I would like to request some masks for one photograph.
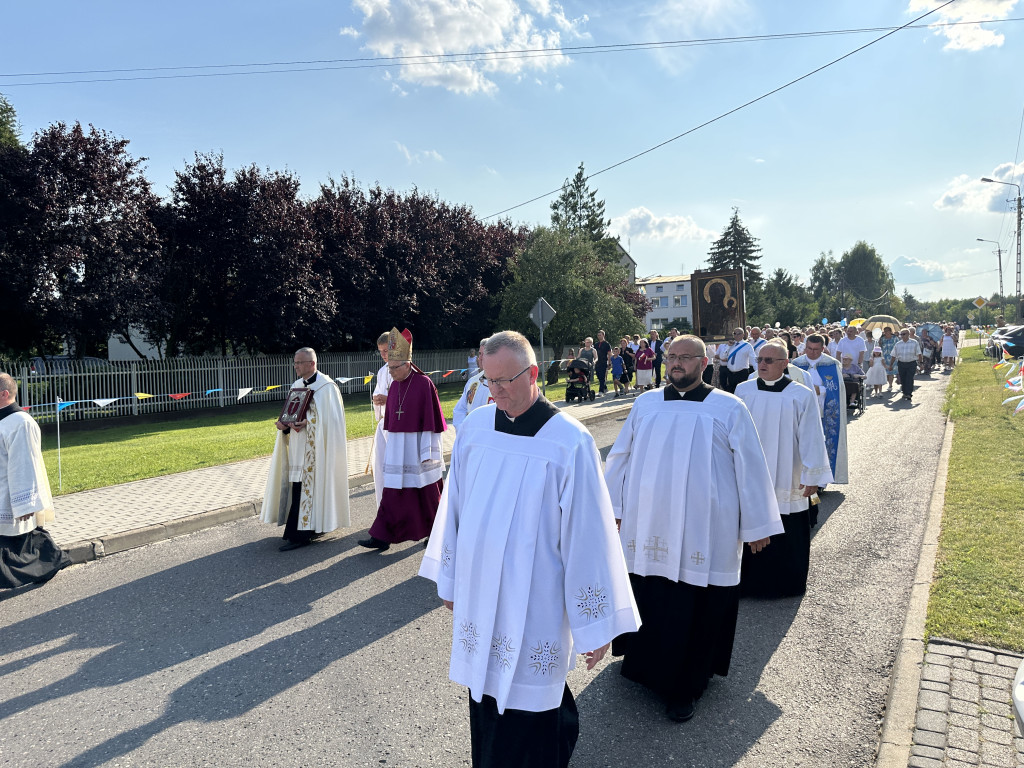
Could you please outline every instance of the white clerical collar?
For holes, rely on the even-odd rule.
[[[765,385],[772,386],[776,385],[780,380],[786,376],[784,374],[774,380],[768,380],[762,379]]]

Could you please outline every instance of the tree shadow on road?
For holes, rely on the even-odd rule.
[[[93,689],[118,686],[251,638],[270,628],[311,612],[313,604],[355,581],[421,552],[418,544],[380,554],[343,556],[356,547],[357,532],[289,553],[278,553],[279,539],[265,539],[196,559],[0,628],[0,646],[7,657],[28,651],[25,656],[0,666],[2,676],[69,652],[92,652],[89,657],[74,673],[32,691],[0,700],[0,721],[38,705]],[[394,630],[395,606],[384,606],[377,617],[367,616],[359,642],[364,645]],[[437,607],[429,589],[415,589],[416,597],[397,601],[398,614],[412,619]],[[280,674],[286,688],[308,667],[308,661]],[[294,573],[339,556],[330,566],[293,578]],[[257,670],[243,669],[240,674],[256,678],[265,676]],[[345,627],[336,628],[339,639],[347,637]],[[357,605],[338,616],[360,611]],[[414,590],[405,584],[393,589]],[[268,659],[271,669],[278,663]]]

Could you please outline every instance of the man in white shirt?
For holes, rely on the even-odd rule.
[[[847,326],[845,337],[839,340],[836,346],[836,354],[832,356],[841,361],[845,355],[849,355],[859,368],[863,369],[863,364],[866,353],[866,347],[863,339],[857,335],[857,328],[853,326]]]
[[[733,338],[726,344],[720,344],[717,349],[717,355],[720,363],[719,370],[720,385],[723,390],[732,394],[739,383],[746,380],[754,370],[756,363],[756,354],[751,344],[744,339],[745,333],[743,328],[737,327],[733,333]]]
[[[484,346],[487,339],[481,339],[476,359],[481,368],[472,374],[465,385],[462,395],[453,410],[452,423],[457,432],[462,423],[471,411],[483,405],[493,402],[486,384],[480,382],[483,378],[483,366]]]
[[[914,378],[923,356],[921,347],[918,340],[911,338],[911,331],[905,328],[900,331],[900,339],[893,348],[893,356],[897,363],[897,369],[903,394],[902,399],[906,401],[911,401],[914,388]]]

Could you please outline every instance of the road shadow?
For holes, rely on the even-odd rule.
[[[836,490],[837,486],[831,485],[826,492],[820,493],[820,498],[817,525],[811,529],[811,535],[812,539],[824,526],[845,500],[846,497],[843,491]]]
[[[335,662],[366,647],[437,608],[436,587],[426,579],[412,577],[310,627],[263,644],[253,650],[232,658],[196,676],[170,694],[168,706],[160,716],[150,722],[112,737],[63,764],[62,768],[93,768],[130,753],[164,731],[187,721],[214,722],[237,718],[285,691],[313,677]],[[411,547],[409,553],[417,551],[419,547]]]
[[[714,677],[698,704],[693,720],[680,724],[667,719],[661,699],[648,689],[621,676],[621,660],[612,661],[577,697],[582,732],[570,765],[577,767],[643,765],[732,766],[741,759],[779,717],[783,710],[757,689],[761,674],[792,624],[801,603],[801,598],[773,600],[742,598],[740,606],[736,638],[728,677]]]
[[[1,628],[0,646],[7,657],[29,650],[27,655],[0,665],[0,676],[69,652],[86,652],[90,657],[72,674],[24,694],[0,699],[0,721],[43,703],[93,689],[117,686],[254,637],[274,626],[310,612],[314,603],[355,581],[422,551],[418,544],[384,553],[345,556],[347,552],[357,548],[358,532],[286,553],[276,551],[282,541],[275,537],[246,544],[184,563]],[[367,643],[394,630],[394,610],[384,607],[374,620],[367,614],[364,639]],[[400,615],[418,616],[438,606],[428,590],[417,590],[417,598],[400,604]],[[333,558],[340,558],[329,566],[290,580],[291,575]]]

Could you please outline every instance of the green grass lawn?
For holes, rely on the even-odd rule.
[[[984,357],[979,347],[964,347],[962,364],[955,368],[947,393],[946,410],[955,423],[938,556],[927,616],[927,634],[1024,652],[1024,446],[1024,413],[1015,416],[1011,406],[1000,405],[1012,393],[1003,388],[1003,373],[992,370],[993,359]]]
[[[61,436],[61,457],[64,494],[268,455],[272,452],[276,433],[272,423],[280,413],[281,403],[276,401],[261,408],[228,408],[183,419],[105,427],[102,421],[97,421],[95,429],[64,431]],[[347,438],[351,439],[372,435],[375,427],[368,393],[345,398]],[[58,464],[55,433],[43,437],[43,455],[53,493],[58,494]],[[463,381],[439,387],[443,412],[449,418],[462,392]]]

